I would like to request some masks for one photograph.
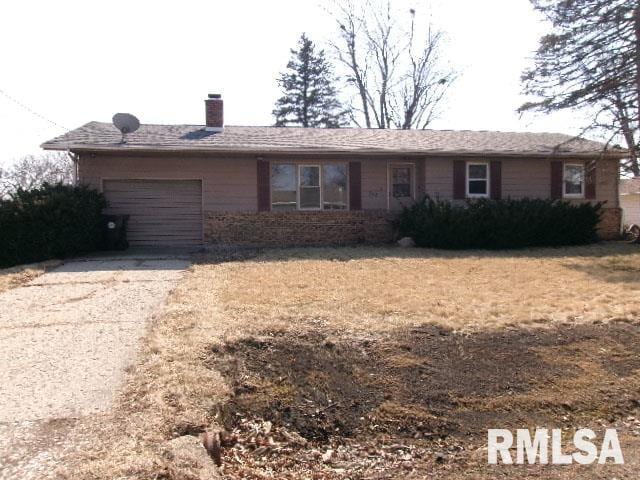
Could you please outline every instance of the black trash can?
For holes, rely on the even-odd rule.
[[[103,215],[103,244],[105,250],[126,250],[129,245],[126,237],[127,223],[130,215]]]

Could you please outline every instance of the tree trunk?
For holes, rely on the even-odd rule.
[[[635,100],[636,120],[638,128],[640,128],[640,0],[637,0],[635,9],[634,10],[634,33],[635,37],[634,54],[634,62],[636,78],[636,96]],[[640,176],[640,166],[638,162],[637,148],[635,144],[635,137],[628,124],[625,130],[623,127],[623,131],[630,153],[631,169],[635,177],[636,176]],[[631,140],[632,144],[629,144],[629,140]],[[626,135],[628,131],[629,136]]]
[[[308,93],[309,81],[309,63],[307,59],[304,65],[303,88],[303,97],[302,126],[305,128],[309,127],[308,111],[309,103]]]
[[[631,128],[629,124],[628,119],[621,119],[621,129],[626,142],[629,153],[629,168],[634,176],[640,176],[640,166],[638,162],[637,150],[635,144],[635,138],[634,133]]]
[[[634,25],[635,43],[634,56],[636,80],[636,102],[637,116],[636,120],[640,128],[640,0],[637,0],[635,9],[634,10]]]

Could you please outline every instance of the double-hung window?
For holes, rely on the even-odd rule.
[[[411,174],[412,170],[411,166],[393,166],[392,171],[392,194],[394,198],[407,198],[412,196],[412,183]]]
[[[297,210],[297,178],[295,166],[290,164],[272,164],[271,169],[271,206],[273,211],[293,210]]]
[[[348,171],[346,163],[329,163],[321,165],[301,164],[289,164],[273,163],[271,167],[271,206],[273,211],[292,210],[346,210],[348,206]]]
[[[320,174],[320,165],[299,165],[299,202],[298,207],[302,210],[317,210],[321,209],[321,197]]]
[[[343,163],[341,164],[327,164],[323,165],[323,209],[328,210],[346,210],[348,206],[347,192],[348,184],[348,178],[347,165]]]
[[[467,162],[467,175],[466,196],[470,198],[480,198],[489,196],[489,167],[487,162]]]
[[[567,198],[582,198],[584,195],[585,169],[584,164],[579,164],[565,163],[563,170],[563,196]]]

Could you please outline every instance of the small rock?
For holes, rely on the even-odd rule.
[[[269,421],[265,421],[263,424],[263,430],[266,435],[268,435],[271,431],[272,427],[272,423]]]
[[[331,461],[333,455],[333,451],[332,449],[328,449],[322,456],[322,461],[325,463],[327,463]]]
[[[444,463],[446,459],[446,455],[444,453],[440,452],[439,452],[435,454],[435,459],[437,463]]]
[[[415,243],[413,239],[410,237],[404,237],[397,241],[398,246],[402,248],[408,248],[415,247]]]

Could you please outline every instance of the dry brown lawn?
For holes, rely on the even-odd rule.
[[[489,469],[485,463],[486,429],[497,425],[511,428],[543,426],[564,428],[616,426],[630,452],[637,450],[640,422],[635,418],[640,401],[640,250],[637,246],[611,243],[584,247],[507,252],[452,252],[369,247],[278,250],[201,257],[171,296],[168,304],[150,328],[139,365],[132,368],[117,407],[107,421],[96,426],[95,448],[69,460],[68,478],[192,478],[177,470],[163,447],[168,439],[222,427],[238,436],[239,444],[224,450],[221,473],[226,478],[493,478],[503,476],[562,478],[632,478],[638,466],[637,455],[629,455],[624,469],[610,466],[555,469]]]
[[[19,286],[30,281],[43,274],[47,271],[56,267],[62,264],[62,262],[58,260],[51,260],[43,262],[18,266],[4,269],[0,269],[0,292],[2,292]]]
[[[578,322],[637,318],[640,314],[640,254],[635,247],[622,244],[558,250],[546,249],[511,253],[459,252],[362,248],[344,249],[320,249],[268,252],[253,261],[220,265],[212,274],[227,286],[220,294],[221,306],[230,316],[256,328],[280,326],[286,327],[301,318],[325,322],[330,327],[370,331],[392,329],[402,325],[433,323],[454,329],[491,328],[509,325],[544,324],[555,321]]]

